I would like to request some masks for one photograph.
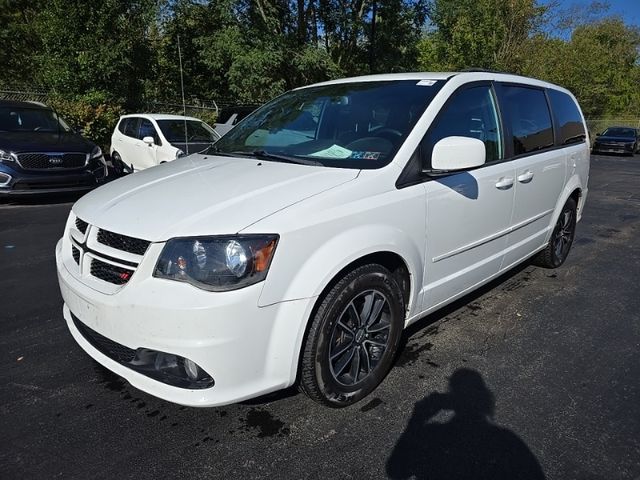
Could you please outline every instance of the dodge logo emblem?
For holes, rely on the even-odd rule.
[[[63,161],[62,157],[49,157],[49,163],[52,165],[60,165],[64,162]]]

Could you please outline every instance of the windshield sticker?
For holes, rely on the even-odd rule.
[[[415,85],[422,86],[433,86],[436,82],[436,80],[430,80],[424,79],[426,80],[421,80]]]
[[[377,160],[382,152],[357,151],[352,152],[352,153],[350,158],[354,159],[373,160]]]
[[[338,145],[334,144],[332,146],[320,151],[309,154],[308,156],[313,157],[318,157],[338,159],[343,159],[350,158],[353,152],[352,151]]]

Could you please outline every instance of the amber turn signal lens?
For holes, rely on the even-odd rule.
[[[263,272],[267,270],[269,266],[271,259],[275,249],[276,244],[276,240],[274,239],[254,253],[254,264],[255,272]]]

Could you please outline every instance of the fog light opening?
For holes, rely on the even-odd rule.
[[[134,359],[128,363],[128,366],[150,377],[171,385],[183,388],[197,389],[208,388],[214,385],[213,378],[193,361],[189,359],[176,355],[144,348],[138,348]]]
[[[185,371],[187,375],[188,378],[192,380],[196,380],[198,379],[200,375],[199,368],[196,363],[189,359],[185,359],[184,364]]]
[[[12,178],[10,175],[4,173],[0,173],[0,186],[7,186],[10,182]]]

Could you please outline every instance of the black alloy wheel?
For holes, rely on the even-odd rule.
[[[399,345],[404,323],[405,309],[402,291],[390,271],[380,265],[368,264],[357,268],[344,276],[322,297],[313,317],[301,355],[300,368],[300,387],[313,400],[336,408],[348,406],[362,399],[375,389],[389,372]]]
[[[575,236],[577,209],[576,201],[570,197],[565,204],[558,218],[548,244],[536,257],[534,261],[537,265],[549,268],[556,268],[562,265],[568,256],[570,250]]]

